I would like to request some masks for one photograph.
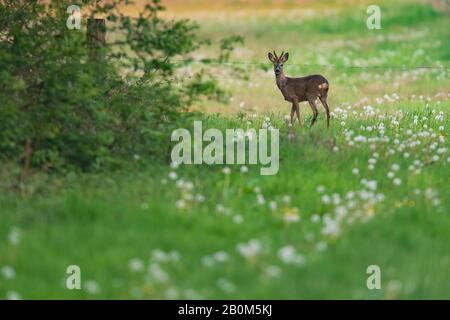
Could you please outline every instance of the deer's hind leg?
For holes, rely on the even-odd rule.
[[[320,97],[320,100],[325,109],[327,118],[327,128],[329,128],[330,116],[329,106],[328,106],[327,102],[327,98],[325,97]]]
[[[311,122],[311,127],[313,126],[317,118],[319,113],[317,107],[315,103],[315,99],[311,99],[313,98],[309,99],[308,100],[308,101],[311,107],[313,114],[313,116]]]

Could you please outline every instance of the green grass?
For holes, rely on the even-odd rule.
[[[380,133],[363,131],[359,127],[385,123],[385,135],[391,139],[389,143],[377,142],[373,150],[368,143],[357,143],[351,147],[346,143],[339,119],[333,119],[331,131],[324,129],[324,119],[313,129],[297,129],[295,141],[288,140],[285,126],[279,116],[272,116],[272,125],[281,128],[280,170],[277,175],[261,177],[257,166],[242,174],[237,165],[228,177],[222,173],[223,166],[182,166],[175,170],[179,179],[193,182],[193,190],[177,187],[176,182],[169,179],[170,167],[156,165],[134,173],[66,179],[62,190],[41,192],[25,199],[13,199],[2,196],[2,218],[0,225],[3,240],[14,225],[22,230],[21,242],[16,246],[2,241],[0,266],[11,265],[17,274],[15,279],[1,281],[0,294],[13,290],[29,298],[169,298],[171,290],[185,298],[448,298],[448,247],[450,222],[447,184],[450,177],[448,154],[441,154],[436,162],[428,163],[439,148],[449,148],[448,141],[440,142],[437,150],[429,150],[429,144],[448,133],[437,129],[442,125],[448,128],[449,118],[437,122],[429,111],[404,115],[398,127],[385,120],[355,116],[347,119],[345,128],[372,138]],[[71,291],[64,288],[65,270],[70,263],[81,266],[83,280],[95,279],[102,291],[91,295],[87,290]],[[204,126],[224,129],[232,127],[260,127],[261,119],[226,119],[212,115],[204,119]],[[421,132],[423,123],[438,134],[434,137],[415,138],[423,144],[391,155],[387,151],[399,148],[394,142],[395,136],[402,144],[410,137],[405,131]],[[324,217],[333,216],[341,205],[347,212],[339,233],[327,235],[322,234]],[[277,252],[286,245],[292,245],[304,256],[305,264],[300,266],[283,263]],[[366,288],[366,268],[373,264],[380,265],[382,272],[382,290],[371,291]],[[361,179],[376,180],[378,184],[374,194],[384,194],[384,201],[369,204],[370,200],[359,199],[359,192],[372,190],[361,183]],[[246,243],[252,239],[259,241],[262,249],[254,256],[245,258],[235,248],[240,243]],[[152,250],[175,251],[180,255],[179,262],[161,262],[151,258]],[[151,263],[157,263],[169,276],[169,281],[160,283],[145,270]],[[202,263],[205,257],[223,250],[228,256],[228,261],[209,267]],[[175,206],[176,201],[187,198],[187,194],[204,194],[205,202],[187,201],[186,207],[181,209]],[[145,271],[132,272],[127,265],[133,257],[143,260]],[[338,194],[343,204],[336,205],[323,203],[322,195]],[[395,162],[400,168],[395,174],[402,182],[396,187],[387,174]],[[414,114],[427,114],[428,119],[416,126],[412,124]],[[415,174],[407,168],[415,160],[421,161],[420,173]],[[285,217],[298,209],[299,222],[286,222]],[[378,155],[374,170],[369,170],[367,163],[376,151]],[[345,196],[351,191],[355,192],[355,204],[351,209]],[[255,188],[260,188],[265,204],[257,204]],[[267,274],[274,265],[280,274],[274,279]],[[315,224],[310,217],[316,214],[322,218]],[[291,196],[291,203],[282,202],[285,195]],[[277,202],[277,209],[271,210],[270,201]],[[317,192],[318,186],[325,186],[324,194]],[[352,173],[352,168],[360,168],[359,176]],[[218,204],[230,211],[222,214]],[[333,139],[340,150],[333,150]],[[236,223],[236,216],[241,216],[242,223]],[[348,219],[354,220],[353,224],[347,225]],[[404,157],[405,152],[411,153],[409,158]],[[326,247],[322,252],[317,245]]]
[[[450,173],[448,130],[450,123],[449,70],[379,69],[351,69],[347,65],[449,65],[448,18],[418,2],[397,4],[383,1],[383,31],[370,31],[365,28],[365,8],[340,9],[323,18],[318,10],[315,16],[301,19],[287,18],[282,22],[271,17],[254,19],[249,17],[228,21],[200,20],[202,35],[217,39],[236,33],[244,35],[247,43],[234,54],[233,60],[265,62],[268,49],[289,50],[292,55],[285,69],[290,76],[321,72],[331,81],[330,105],[334,114],[330,130],[326,129],[322,108],[316,127],[309,129],[310,113],[307,104],[300,104],[305,128],[295,128],[296,138],[291,142],[283,117],[291,109],[276,89],[271,69],[264,71],[254,65],[240,66],[252,82],[240,80],[241,74],[230,73],[221,66],[216,67],[222,82],[234,95],[230,106],[207,102],[197,107],[206,112],[201,118],[204,128],[261,128],[264,117],[270,117],[273,126],[280,129],[280,170],[275,176],[260,176],[258,166],[249,166],[249,173],[240,173],[240,166],[231,166],[231,175],[224,175],[222,166],[182,166],[175,170],[167,164],[150,163],[142,158],[123,172],[92,174],[32,175],[24,197],[11,189],[9,180],[16,168],[5,163],[0,170],[0,299],[16,291],[23,298],[131,298],[135,299],[198,298],[304,299],[308,298],[415,299],[449,298],[450,192],[448,188]],[[65,289],[66,269],[71,264],[80,265],[84,290]],[[369,290],[366,286],[368,265],[380,265],[382,290]],[[380,129],[364,130],[369,126],[377,129],[382,122],[387,141],[349,143],[346,137],[352,130],[352,142],[357,136],[380,137]],[[279,257],[279,250],[291,245],[304,260],[303,264],[288,263]],[[324,233],[325,221],[334,221],[337,212],[343,215],[338,232]],[[256,239],[255,254],[245,256],[236,248]],[[143,263],[143,271],[133,271],[128,265],[132,258]],[[9,279],[3,275],[5,265],[13,268],[16,277]],[[378,182],[374,190],[362,183],[363,179]],[[376,109],[376,115],[368,115],[363,107],[369,105]],[[19,230],[20,241],[16,244],[8,239]],[[181,179],[193,183],[193,188],[177,185]],[[204,195],[204,202],[188,200],[190,196]],[[219,262],[210,257],[217,253],[219,258],[226,256],[226,261]],[[256,188],[264,198],[264,203],[258,204]],[[177,208],[177,201],[185,199],[185,208]],[[171,171],[177,172],[177,181],[168,178]],[[338,67],[321,67],[314,64],[332,64]],[[436,118],[440,111],[445,112],[442,120]],[[299,215],[299,222],[286,221]],[[402,180],[400,185],[393,184],[396,177]],[[367,164],[376,159],[373,170]],[[359,175],[351,173],[354,168],[359,168]],[[392,170],[395,178],[387,178]],[[399,171],[391,169],[396,163]],[[339,110],[347,110],[347,117]]]

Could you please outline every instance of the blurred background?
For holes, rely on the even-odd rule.
[[[193,19],[200,25],[200,37],[211,39],[217,43],[225,36],[238,35],[243,37],[244,43],[236,45],[233,53],[225,68],[216,67],[216,74],[220,75],[221,82],[233,92],[233,102],[228,106],[212,103],[196,107],[208,112],[234,113],[246,107],[247,111],[288,112],[289,107],[283,102],[276,88],[271,65],[267,58],[267,51],[289,51],[290,58],[285,67],[285,74],[293,77],[319,73],[327,77],[331,84],[330,102],[336,106],[391,94],[410,96],[419,90],[423,93],[430,94],[445,90],[449,86],[448,69],[439,69],[450,65],[450,30],[449,1],[433,0],[365,1],[335,0],[313,1],[304,0],[294,1],[224,1],[177,1],[166,0],[162,2],[168,9],[163,13],[164,17]],[[365,11],[373,3],[381,8],[381,30],[369,30],[365,23],[370,14]],[[197,51],[195,58],[201,59],[215,54],[214,49]],[[137,0],[134,12],[130,7],[126,13],[133,15],[143,3]],[[230,65],[234,67],[234,72],[229,69]],[[242,77],[250,81],[241,81]]]

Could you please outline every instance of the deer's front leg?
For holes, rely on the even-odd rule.
[[[300,112],[299,105],[297,101],[294,101],[293,103],[293,107],[297,115],[298,120],[300,128],[302,127],[301,117]]]

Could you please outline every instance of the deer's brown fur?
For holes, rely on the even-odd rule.
[[[273,64],[276,77],[276,83],[282,94],[285,100],[292,103],[290,122],[293,127],[294,115],[296,112],[300,127],[301,125],[301,119],[299,107],[299,102],[308,101],[312,110],[313,114],[311,126],[315,123],[318,115],[318,110],[315,102],[319,98],[325,109],[327,117],[327,127],[329,127],[330,112],[327,102],[327,98],[329,87],[329,83],[326,78],[321,75],[311,75],[304,77],[295,78],[285,77],[283,70],[283,64],[288,60],[289,54],[284,52],[278,57],[275,52],[268,54],[269,59]]]

